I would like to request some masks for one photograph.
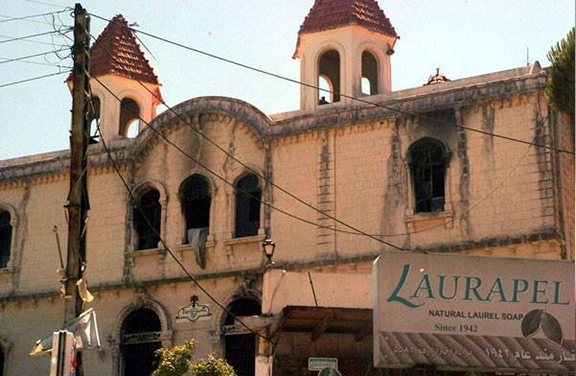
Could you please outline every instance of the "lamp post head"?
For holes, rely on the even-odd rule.
[[[263,240],[262,244],[262,248],[263,252],[267,259],[266,268],[267,269],[273,268],[275,264],[272,260],[274,254],[275,248],[275,244],[271,239],[267,238]]]

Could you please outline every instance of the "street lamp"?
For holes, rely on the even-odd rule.
[[[266,269],[270,269],[274,267],[275,263],[272,259],[274,254],[275,248],[275,244],[271,239],[267,238],[263,240],[262,245],[262,249],[265,256],[266,256],[267,260],[265,267]]]

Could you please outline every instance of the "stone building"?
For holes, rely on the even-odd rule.
[[[306,374],[307,356],[338,356],[342,375],[364,374],[371,366],[370,272],[374,258],[384,250],[399,249],[515,257],[574,260],[574,156],[489,135],[493,133],[559,149],[574,150],[574,137],[564,117],[551,109],[543,93],[547,73],[539,64],[450,81],[440,75],[431,78],[428,85],[399,91],[391,91],[391,62],[398,35],[374,0],[317,0],[300,28],[294,57],[301,60],[301,81],[314,86],[324,84],[337,94],[325,94],[311,87],[301,87],[301,109],[269,116],[239,99],[220,97],[191,98],[156,117],[156,108],[162,101],[159,82],[122,16],[115,17],[92,47],[91,87],[103,138],[143,211],[133,205],[101,142],[90,146],[88,178],[91,207],[87,233],[87,276],[100,329],[102,349],[85,352],[86,375],[144,375],[156,347],[179,344],[192,337],[198,341],[197,357],[213,352],[226,357],[245,375],[263,374],[274,360],[274,374]],[[57,270],[60,266],[54,228],[59,228],[62,249],[66,249],[64,207],[68,189],[68,150],[0,161],[0,360],[4,375],[47,375],[49,359],[27,357],[35,341],[59,328],[64,316]],[[273,353],[264,341],[242,327],[189,279],[160,241],[159,234],[179,261],[218,302],[265,334],[264,319],[298,304]],[[274,240],[276,269],[270,280],[286,271],[286,282],[275,292],[265,285],[262,243],[266,236]],[[185,307],[203,307],[205,315],[193,322]],[[356,322],[351,328],[337,326],[333,314]],[[313,301],[308,289],[309,276],[317,285]],[[305,319],[298,329],[298,313]],[[309,313],[303,306],[319,307]]]

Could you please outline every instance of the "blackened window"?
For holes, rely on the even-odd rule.
[[[161,206],[159,200],[160,196],[158,191],[154,189],[151,189],[141,196],[140,198],[138,207],[134,209],[134,221],[137,234],[137,249],[139,250],[157,248],[160,238],[161,212]]]
[[[444,209],[445,199],[445,178],[446,172],[447,154],[443,145],[438,141],[428,138],[416,142],[411,148],[410,153],[411,170],[414,188],[415,204],[415,211],[418,213],[425,213],[441,211]]]
[[[241,178],[236,185],[237,191],[236,195],[235,232],[235,238],[257,235],[260,227],[260,203],[262,192],[259,186],[259,179],[254,175],[250,174]]]
[[[12,235],[11,214],[7,211],[0,210],[0,268],[6,268],[10,259],[11,249]]]
[[[206,178],[197,174],[195,174],[184,181],[181,190],[181,203],[186,225],[186,231],[193,229],[209,228],[210,218],[211,196],[208,182]]]
[[[130,313],[123,323],[121,334],[121,345],[123,361],[124,375],[137,376],[149,376],[157,367],[157,359],[154,352],[161,347],[161,324],[160,320],[154,311],[146,308],[142,308]]]

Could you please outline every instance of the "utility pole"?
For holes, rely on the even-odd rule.
[[[86,261],[86,220],[89,207],[87,188],[87,150],[90,138],[90,124],[88,119],[90,99],[89,94],[89,83],[86,73],[89,68],[89,21],[85,9],[77,3],[74,10],[73,83],[73,91],[72,116],[70,136],[70,187],[66,206],[68,213],[68,234],[66,276],[65,322],[77,318],[82,311],[82,302],[76,283],[82,276],[83,265]],[[78,351],[76,375],[83,376],[83,372],[81,352]]]

